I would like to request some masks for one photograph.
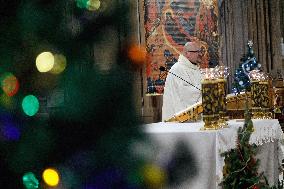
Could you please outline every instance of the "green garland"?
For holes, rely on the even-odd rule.
[[[225,165],[223,168],[223,180],[220,185],[221,185],[223,189],[279,189],[283,188],[283,182],[278,182],[277,186],[270,187],[266,178],[262,173],[257,172],[259,165],[260,160],[255,157],[257,150],[257,146],[254,144],[250,146],[249,141],[251,135],[254,130],[253,123],[251,119],[251,115],[246,104],[245,119],[244,127],[238,129],[238,135],[236,143],[236,148],[229,151],[221,154],[222,157],[225,157]]]

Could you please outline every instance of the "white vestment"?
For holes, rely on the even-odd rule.
[[[166,79],[163,98],[162,117],[162,122],[170,118],[175,114],[183,110],[201,100],[201,91],[196,88],[202,89],[201,88],[201,73],[198,67],[190,62],[187,58],[182,55],[180,55],[177,63],[173,65],[169,72]],[[193,87],[192,85],[197,87],[198,88]],[[175,74],[176,76],[172,75]]]

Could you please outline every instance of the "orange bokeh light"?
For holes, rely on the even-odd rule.
[[[146,60],[146,50],[144,46],[137,45],[133,45],[129,48],[128,52],[128,56],[133,63],[138,64],[144,64]]]
[[[9,73],[5,73],[1,78],[1,87],[3,91],[4,91],[6,95],[10,96],[10,97],[15,95],[18,92],[19,88],[19,82],[18,80],[13,74]]]

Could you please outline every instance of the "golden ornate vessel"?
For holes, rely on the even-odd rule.
[[[218,80],[216,79],[205,79],[201,81],[202,89],[202,99],[203,115],[202,117],[205,124],[204,126],[204,130],[213,130],[218,129],[219,109],[218,107],[219,103],[219,95]]]

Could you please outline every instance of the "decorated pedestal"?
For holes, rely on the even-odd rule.
[[[263,73],[256,70],[257,71],[252,71],[249,76],[250,76],[251,86],[251,97],[252,103],[251,101],[252,114],[252,118],[255,119],[271,119],[272,117],[272,113],[270,112],[269,105],[269,83],[267,75]]]
[[[228,126],[227,122],[226,121],[228,120],[227,113],[226,94],[227,95],[226,89],[227,83],[227,76],[229,75],[228,68],[224,66],[219,66],[215,67],[215,73],[217,78],[218,88],[218,93],[219,97],[218,102],[218,107],[219,117],[218,124],[219,128],[227,128]]]
[[[223,66],[218,66],[214,68],[210,68],[202,69],[201,73],[203,77],[202,84],[202,98],[203,116],[203,120],[205,124],[203,130],[214,130],[227,127],[226,116],[226,79],[228,75],[228,68]]]
[[[203,120],[205,124],[203,129],[206,130],[215,130],[219,128],[218,124],[219,114],[218,104],[219,96],[218,83],[216,79],[203,79],[202,82],[202,96],[203,116]]]
[[[273,104],[274,106],[274,118],[278,120],[281,125],[283,130],[284,130],[283,123],[284,125],[284,84],[283,79],[281,75],[281,73],[277,73],[279,74],[277,80],[275,81],[274,94],[275,95]]]
[[[227,110],[226,107],[226,85],[227,83],[225,79],[217,79],[218,87],[218,96],[219,94],[218,103],[218,107],[219,117],[218,124],[220,128],[227,128],[228,126],[227,122],[226,121],[227,118],[226,117]]]

